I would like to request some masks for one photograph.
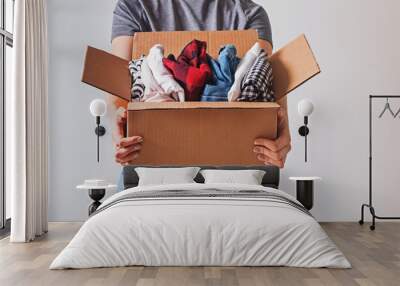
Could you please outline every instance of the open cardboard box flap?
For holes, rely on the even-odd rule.
[[[127,136],[138,135],[143,136],[144,142],[139,158],[135,160],[135,164],[144,166],[149,165],[168,166],[209,165],[219,166],[228,165],[255,165],[260,164],[253,152],[254,140],[259,137],[273,139],[277,137],[277,116],[279,105],[275,103],[224,102],[146,103],[131,102],[128,106],[128,123]],[[254,29],[244,31],[223,31],[203,32],[199,31],[169,32],[152,32],[136,33],[133,42],[132,58],[137,58],[148,51],[155,44],[163,44],[166,55],[171,53],[177,55],[188,42],[194,39],[207,41],[209,54],[217,58],[220,47],[227,44],[235,44],[240,58],[244,55],[258,39],[258,34]],[[275,95],[278,100],[320,72],[320,70],[305,36],[302,35],[270,56],[273,70]],[[82,81],[130,102],[132,83],[128,68],[129,62],[104,51],[88,47],[85,59]]]

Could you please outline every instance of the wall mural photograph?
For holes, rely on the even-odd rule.
[[[398,184],[400,125],[400,42],[398,36],[400,2],[393,0],[316,1],[262,0],[71,0],[0,0],[0,171],[0,285],[346,285],[397,285],[400,280],[400,217]]]

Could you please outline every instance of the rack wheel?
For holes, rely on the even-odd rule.
[[[371,231],[374,231],[375,230],[375,226],[373,225],[371,225],[370,228]]]
[[[363,219],[362,221],[361,219],[359,222],[360,225],[363,225],[364,223]]]

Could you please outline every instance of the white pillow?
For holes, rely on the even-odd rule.
[[[178,168],[149,168],[139,167],[135,169],[139,177],[139,186],[160,185],[176,184],[195,183],[194,179],[197,175],[200,169],[200,168],[196,167]]]
[[[219,183],[241,184],[254,185],[262,185],[262,180],[266,172],[261,170],[219,170],[207,169],[200,172],[204,178],[206,184]]]

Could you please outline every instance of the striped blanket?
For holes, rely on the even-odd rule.
[[[103,205],[95,212],[91,215],[93,216],[110,208],[124,202],[133,201],[162,200],[207,200],[253,200],[274,202],[287,205],[292,207],[310,216],[312,216],[306,208],[298,202],[290,199],[287,197],[275,192],[256,190],[246,190],[232,191],[213,189],[205,189],[201,190],[171,190],[155,191],[133,192],[128,193],[119,197],[114,200],[107,202]]]

